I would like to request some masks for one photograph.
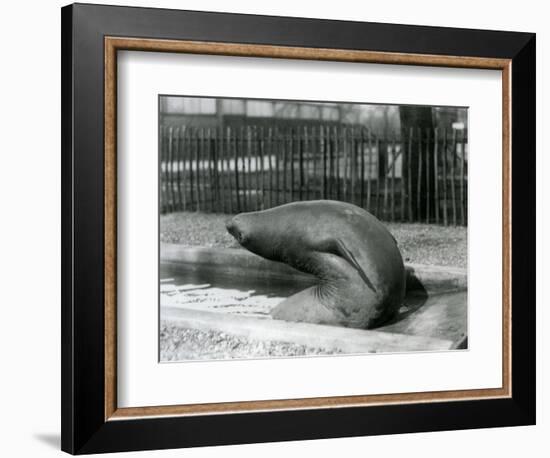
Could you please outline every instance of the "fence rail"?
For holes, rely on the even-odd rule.
[[[400,136],[378,137],[364,128],[350,127],[312,126],[273,128],[250,126],[235,128],[192,128],[183,127],[160,127],[160,212],[193,211],[228,213],[259,210],[298,200],[333,199],[354,203],[386,221],[427,222],[448,225],[467,225],[467,133],[440,129],[411,129]]]

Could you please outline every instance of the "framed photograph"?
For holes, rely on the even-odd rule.
[[[525,33],[76,4],[62,10],[62,450],[76,454],[535,424],[535,34]]]

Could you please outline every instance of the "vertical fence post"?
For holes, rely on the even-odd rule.
[[[391,164],[391,216],[390,216],[392,223],[395,219],[395,183],[396,161],[396,149],[395,132],[392,133],[391,150],[391,157],[392,161]]]
[[[328,184],[328,191],[329,199],[335,199],[334,183],[335,169],[335,162],[334,155],[335,157],[334,135],[332,127],[327,127],[327,133],[328,149],[329,161]]]
[[[253,146],[252,150],[253,154],[253,161],[252,161],[255,179],[256,197],[256,210],[261,210],[263,207],[263,200],[264,196],[263,189],[263,143],[262,145],[263,137],[263,126],[253,126]]]
[[[210,142],[212,154],[212,162],[214,178],[215,200],[215,211],[219,213],[223,211],[222,209],[220,183],[219,151],[219,145],[217,135],[217,128],[213,128],[215,129],[211,129],[211,137]]]
[[[177,202],[177,210],[181,212],[183,208],[182,195],[182,183],[181,162],[181,158],[180,137],[181,133],[180,131],[180,127],[177,127],[175,131],[174,138],[175,145],[174,146],[175,153],[174,154],[176,170],[176,185],[178,197]]]
[[[275,151],[273,141],[273,132],[272,127],[269,127],[267,131],[268,132],[266,153],[268,158],[269,187],[269,207],[272,207],[274,202],[273,197],[273,191],[274,193],[273,184],[273,166],[272,162],[273,158],[273,152]]]
[[[457,224],[457,213],[456,202],[455,179],[455,173],[456,151],[456,129],[453,129],[452,134],[452,146],[451,153],[452,151],[451,168],[451,195],[452,203],[453,225],[456,226]]]
[[[416,220],[419,221],[421,220],[421,195],[422,173],[423,162],[422,159],[422,132],[421,128],[418,128],[418,153],[419,151],[418,158],[418,165],[417,188],[416,211]]]
[[[333,142],[334,140],[335,166],[335,184],[336,200],[341,200],[341,192],[340,188],[341,184],[340,169],[340,158],[342,151],[340,139],[341,128],[339,129],[335,125],[334,129]]]
[[[303,200],[304,193],[304,189],[306,182],[305,183],[304,164],[304,141],[303,128],[297,127],[296,131],[297,135],[297,143],[299,158],[299,200]]]
[[[344,199],[349,202],[353,203],[353,188],[352,184],[353,178],[353,150],[352,143],[351,130],[349,126],[345,126],[343,134],[344,133],[343,137],[345,154],[344,177],[346,183],[347,189],[347,193],[344,193]]]
[[[310,130],[310,137],[309,135],[310,143],[310,148],[312,159],[312,165],[313,167],[311,180],[313,188],[313,199],[318,199],[317,192],[318,187],[317,178],[317,171],[318,149],[319,143],[315,137],[316,134],[314,126]],[[311,186],[309,186],[310,192],[311,190]]]
[[[249,199],[249,211],[255,211],[256,209],[257,189],[255,179],[255,175],[253,167],[253,157],[256,153],[254,149],[254,136],[255,130],[254,126],[248,126],[246,130],[247,132],[246,136],[247,154],[247,164],[248,186],[247,184]]]
[[[281,135],[281,143],[282,152],[281,150],[282,156],[282,190],[281,195],[282,199],[282,203],[288,203],[287,196],[287,183],[288,179],[287,166],[288,159],[287,158],[287,146],[288,138],[287,132],[283,130],[280,135]]]
[[[210,174],[209,167],[208,153],[207,128],[201,128],[201,144],[199,165],[199,169],[201,172],[202,179],[201,188],[203,200],[202,204],[203,208],[203,211],[207,212],[211,211],[210,204],[211,200],[210,200],[209,196],[211,192],[211,182],[209,178]]]
[[[168,152],[169,146],[169,127],[165,127],[163,139],[162,158],[162,179],[163,183],[164,205],[164,213],[170,213],[169,186],[168,163],[169,154]]]
[[[228,187],[229,207],[231,214],[235,214],[235,209],[233,201],[233,179],[232,160],[231,141],[230,128],[228,127],[222,131],[223,135],[224,149],[226,164],[226,182]]]
[[[197,130],[197,139],[196,162],[196,174],[197,194],[199,197],[199,211],[206,211],[205,204],[206,200],[205,191],[205,181],[206,181],[202,165],[203,159],[203,151],[204,147],[203,143],[204,135],[204,130],[202,127]]]
[[[171,203],[171,211],[173,212],[177,211],[177,179],[175,165],[176,158],[175,157],[176,154],[175,145],[176,132],[177,128],[172,126],[171,131],[171,135],[169,143],[169,165],[170,177]]]
[[[389,187],[388,180],[390,157],[389,159],[390,154],[391,144],[388,138],[383,139],[386,140],[383,144],[383,149],[382,149],[384,156],[383,170],[384,176],[384,208],[382,214],[384,215],[384,219],[388,217]]]
[[[302,139],[300,142],[300,179],[305,187],[303,196],[305,196],[306,200],[310,200],[309,193],[309,166],[311,155],[311,151],[309,147],[309,142],[308,129],[305,125],[301,131],[302,135]],[[302,200],[302,196],[300,196],[300,200]]]
[[[253,187],[252,183],[253,179],[253,175],[251,165],[251,161],[252,147],[253,143],[252,141],[253,129],[250,125],[245,130],[246,133],[245,138],[246,151],[247,165],[246,169],[247,183],[246,185],[248,198],[248,211],[253,210]]]
[[[379,218],[382,216],[380,211],[381,195],[382,184],[382,180],[384,176],[384,160],[382,151],[384,148],[384,144],[378,136],[376,139],[376,154],[377,158],[376,171],[376,208],[375,215]]]
[[[349,127],[345,126],[342,129],[341,137],[342,141],[343,165],[342,179],[343,181],[342,200],[350,202],[352,197],[351,180],[351,149],[349,131]]]
[[[442,179],[443,191],[443,217],[444,225],[447,227],[448,223],[447,204],[448,206],[447,197],[447,129],[445,128],[443,132],[442,160],[443,166],[443,175]]]
[[[174,130],[172,126],[168,129],[168,146],[167,169],[168,175],[167,179],[168,187],[169,211],[172,212],[175,210],[175,195],[174,188],[173,159],[173,140]]]
[[[164,127],[162,130],[161,139],[160,164],[161,186],[162,213],[168,212],[167,192],[167,188],[166,165],[167,151],[168,131],[168,127]]]
[[[224,212],[223,207],[221,185],[221,173],[220,150],[219,145],[218,130],[216,126],[212,131],[212,136],[211,143],[213,151],[213,160],[215,181],[216,197],[216,211],[219,213]]]
[[[170,186],[172,198],[171,210],[172,212],[177,211],[177,179],[175,167],[176,155],[175,147],[176,129],[178,128],[172,127],[171,133],[170,144],[169,142],[170,152],[169,164],[170,172],[170,178],[171,186]]]
[[[187,158],[187,127],[182,127],[180,131],[180,147],[181,169],[182,181],[181,186],[183,190],[182,195],[182,210],[187,212],[187,166],[186,162]]]
[[[293,202],[295,199],[295,188],[296,184],[295,173],[296,151],[296,147],[295,143],[296,139],[294,128],[289,128],[289,154],[290,176],[290,202]]]
[[[275,128],[274,134],[275,134],[274,140],[275,148],[275,156],[276,180],[277,197],[276,201],[278,206],[281,202],[281,198],[280,194],[281,188],[281,170],[280,172],[281,164],[280,165],[282,150],[281,135],[279,129]]]
[[[334,199],[334,188],[333,184],[334,168],[334,156],[333,135],[333,131],[332,127],[327,127],[325,133],[326,137],[327,158],[328,162],[327,173],[327,199]]]
[[[334,188],[334,170],[335,166],[334,159],[335,150],[333,142],[333,127],[327,127],[326,135],[327,141],[328,166],[327,181],[328,190],[327,191],[329,199],[335,199]]]
[[[238,129],[236,129],[237,133],[237,148],[239,152],[239,195],[241,196],[241,200],[243,208],[243,211],[249,211],[249,199],[247,182],[246,163],[247,165],[245,128],[242,126]]]
[[[247,131],[243,126],[239,130],[239,137],[238,145],[240,160],[240,194],[242,194],[242,199],[244,211],[249,211],[250,197],[248,182],[249,178],[247,172]]]
[[[258,182],[258,157],[257,130],[256,126],[249,126],[248,143],[248,172],[250,175],[250,191],[251,195],[250,198],[251,202],[254,202],[253,210],[258,211],[260,192]]]
[[[319,136],[321,144],[321,147],[323,155],[323,172],[322,193],[323,199],[328,199],[328,178],[327,174],[328,168],[328,157],[327,148],[326,133],[324,128],[321,125],[319,128]]]
[[[399,141],[401,158],[401,180],[400,203],[400,223],[405,221],[406,193],[405,189],[407,181],[405,177],[406,153],[405,145],[406,141],[404,137],[404,132],[401,132]]]
[[[240,175],[240,182],[241,186],[240,191],[242,195],[242,199],[244,204],[244,211],[251,211],[251,195],[250,184],[249,161],[249,126],[242,126],[239,130],[239,141],[238,146],[240,150],[240,158],[241,162]]]
[[[264,127],[261,125],[258,136],[258,131],[256,131],[257,143],[257,147],[258,151],[256,157],[256,175],[259,180],[259,186],[258,184],[259,192],[259,209],[262,210],[265,208],[265,179],[264,170],[265,144]]]
[[[462,130],[461,141],[461,150],[460,173],[460,191],[461,213],[461,225],[466,225],[465,210],[465,196],[464,192],[465,178],[465,154],[466,154],[464,138],[465,136],[465,130]]]
[[[354,125],[350,130],[350,141],[351,169],[350,168],[351,175],[351,182],[350,186],[351,190],[352,202],[353,204],[358,205],[357,185],[358,171],[358,167],[357,160],[358,162],[357,141],[357,130]]]
[[[256,210],[255,203],[256,205],[256,196],[254,195],[256,188],[255,178],[253,170],[253,163],[252,158],[255,153],[254,148],[254,126],[247,126],[246,131],[246,136],[247,166],[247,185],[249,205],[249,211],[253,211]]]
[[[208,128],[204,131],[205,135],[204,141],[205,147],[204,162],[206,166],[205,170],[205,174],[208,179],[208,183],[205,184],[205,188],[208,189],[208,197],[207,201],[208,207],[208,211],[214,212],[214,202],[215,200],[214,193],[215,195],[214,188],[215,183],[212,165],[212,154],[211,141],[210,128]]]
[[[373,144],[372,133],[370,130],[367,132],[368,136],[368,160],[367,183],[367,209],[370,213],[372,211],[371,206],[371,184],[372,180],[373,162],[373,157],[374,149]]]
[[[360,128],[358,141],[359,141],[360,166],[360,204],[361,208],[364,208],[365,202],[364,203],[365,168],[365,159],[364,155],[365,147],[364,131],[363,128]]]
[[[430,193],[430,147],[431,133],[430,129],[426,129],[426,148],[425,152],[426,156],[426,223],[428,224],[430,221],[430,208],[431,204]]]
[[[356,139],[357,133],[355,128],[349,129],[350,137],[350,145],[351,165],[350,169],[351,177],[351,182],[350,186],[351,192],[351,202],[357,205],[357,176],[357,143]]]
[[[409,135],[408,139],[407,154],[407,189],[408,199],[407,197],[408,205],[408,216],[409,222],[413,222],[413,214],[412,205],[413,207],[412,198],[412,145],[414,132],[413,127],[410,127],[408,135]]]
[[[434,196],[435,216],[435,220],[436,224],[439,224],[439,185],[438,187],[439,181],[438,156],[438,147],[439,143],[438,132],[437,126],[434,130],[434,152],[433,156],[434,178]]]
[[[164,187],[163,164],[164,157],[165,127],[161,126],[159,129],[159,156],[158,165],[159,185],[158,189],[159,195],[159,205],[161,213],[165,213],[165,206]]]
[[[201,163],[203,155],[203,142],[204,132],[203,128],[197,129],[197,145],[195,161],[196,169],[196,180],[198,201],[198,211],[205,210],[204,206],[205,200],[205,196],[204,183],[205,179],[202,170]]]
[[[219,125],[216,129],[216,143],[217,157],[219,161],[219,182],[220,194],[221,210],[224,214],[228,213],[227,205],[226,200],[227,193],[226,180],[226,170],[225,153],[223,132],[223,128]]]
[[[241,213],[241,198],[239,182],[239,166],[240,168],[239,159],[239,149],[237,143],[237,134],[235,130],[228,126],[227,131],[228,137],[233,149],[233,153],[234,169],[233,173],[235,176],[235,195],[236,209],[237,213]]]
[[[211,212],[210,204],[211,200],[209,195],[211,194],[211,182],[209,178],[210,174],[209,165],[208,154],[207,128],[201,128],[201,139],[200,162],[199,161],[202,178],[202,182],[203,210],[205,212]]]
[[[212,142],[213,142],[212,132],[210,126],[206,132],[206,159],[208,162],[208,176],[210,183],[209,182],[210,198],[209,207],[211,212],[217,212],[217,183],[215,173],[215,167],[214,156],[215,154]]]
[[[194,184],[194,174],[193,169],[194,153],[193,146],[194,142],[194,138],[193,134],[194,132],[192,128],[189,127],[185,130],[187,131],[186,142],[186,147],[187,155],[189,159],[189,165],[188,169],[189,175],[189,200],[190,210],[196,209],[195,205]]]
[[[241,188],[240,191],[243,197],[244,207],[244,211],[250,211],[250,188],[249,184],[250,178],[248,171],[248,135],[249,131],[248,127],[241,127],[239,131],[239,145],[241,162],[240,177]]]
[[[237,172],[236,176],[238,180],[236,184],[236,190],[240,205],[239,212],[243,211],[247,211],[246,179],[245,172],[245,166],[246,162],[245,151],[243,145],[244,142],[243,137],[243,126],[239,127],[234,127],[234,132],[235,154],[237,155],[236,164]]]

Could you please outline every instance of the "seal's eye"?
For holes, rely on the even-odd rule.
[[[226,228],[229,233],[236,239],[238,243],[242,245],[244,243],[248,242],[249,237],[242,229],[242,225],[237,217],[236,217],[226,222]]]

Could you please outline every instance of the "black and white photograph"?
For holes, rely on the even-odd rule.
[[[165,362],[303,357],[354,354],[464,350],[468,348],[467,255],[468,245],[468,107],[352,103],[346,102],[258,99],[160,94],[158,100],[159,234],[159,361]]]
[[[185,0],[95,0],[83,3],[32,0],[5,3],[1,31],[3,48],[1,161],[2,226],[0,258],[2,265],[2,436],[0,455],[9,458],[59,458],[62,454],[133,458],[250,458],[339,457],[473,458],[482,451],[500,458],[545,457],[549,441],[550,289],[545,287],[550,267],[550,167],[545,126],[549,119],[550,31],[544,1],[508,2],[497,10],[494,3],[469,0],[447,6],[438,1],[336,2]]]

